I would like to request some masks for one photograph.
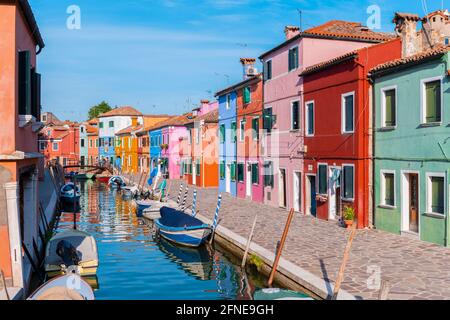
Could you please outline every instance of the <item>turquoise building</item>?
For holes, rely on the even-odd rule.
[[[83,122],[80,126],[79,140],[80,152],[79,150],[80,161],[80,165],[84,165],[88,164],[88,157],[89,159],[88,152],[88,141],[89,141],[87,133],[87,124]]]
[[[370,75],[373,81],[375,122],[374,127],[374,190],[375,224],[376,228],[402,235],[406,235],[445,246],[449,246],[449,225],[448,221],[449,205],[450,143],[450,94],[448,51],[444,46],[439,48],[381,65],[371,70]]]

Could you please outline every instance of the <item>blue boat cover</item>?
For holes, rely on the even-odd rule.
[[[160,210],[161,218],[159,219],[159,223],[165,226],[170,227],[176,228],[191,227],[201,226],[205,224],[202,221],[189,215],[185,213],[172,208],[166,207],[162,207]]]

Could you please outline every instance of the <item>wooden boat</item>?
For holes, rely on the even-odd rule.
[[[126,185],[124,181],[125,181],[123,177],[119,176],[112,176],[108,181],[108,185],[110,185],[112,187],[124,187]]]
[[[60,198],[62,201],[69,202],[73,203],[74,201],[78,201],[81,195],[79,187],[72,182],[70,182],[63,186],[60,191]]]
[[[143,210],[142,215],[143,217],[153,221],[161,218],[161,216],[160,211],[162,207],[169,207],[167,203],[157,202],[158,201],[153,201],[153,203],[150,207]]]
[[[64,275],[55,278],[45,283],[36,290],[27,300],[95,300],[94,292],[90,285],[79,276],[75,272],[70,274]]]
[[[98,257],[97,246],[95,238],[87,233],[77,230],[69,230],[57,234],[51,238],[46,247],[44,266],[46,272],[49,277],[65,274],[67,266],[61,257],[57,253],[58,245],[61,241],[65,241],[70,244],[76,249],[79,260],[75,265],[77,272],[80,276],[92,276],[96,275],[99,262],[98,261]]]
[[[107,174],[108,175],[102,174],[100,175],[96,175],[96,180],[103,183],[108,183],[111,178],[111,175]]]
[[[269,289],[264,289],[256,291],[254,294],[254,300],[315,300],[304,293],[287,290],[276,288],[267,288]]]
[[[160,210],[161,218],[155,221],[155,225],[160,235],[164,238],[180,245],[194,247],[198,247],[204,243],[210,235],[212,231],[212,226],[204,223],[200,220],[180,211],[167,207],[162,207]]]
[[[94,179],[96,175],[93,173],[83,173],[75,175],[75,178],[78,180],[90,180]]]

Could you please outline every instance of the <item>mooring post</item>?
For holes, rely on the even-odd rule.
[[[257,221],[258,217],[258,214],[256,214],[254,219],[251,231],[249,237],[247,241],[246,247],[242,261],[241,266],[243,268],[245,267],[250,246],[253,236]]]
[[[9,302],[10,298],[9,293],[8,293],[6,281],[4,275],[3,270],[0,270],[0,272],[2,284],[4,288],[6,296],[6,298]]]

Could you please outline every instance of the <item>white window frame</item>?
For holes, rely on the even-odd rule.
[[[448,206],[447,185],[447,180],[446,173],[444,172],[426,172],[426,215],[434,216],[439,217],[445,217],[446,215],[447,210]],[[431,200],[432,193],[431,186],[432,188],[431,182],[431,178],[433,178],[434,177],[439,177],[444,178],[444,214],[432,212],[431,206],[432,198]]]
[[[320,162],[322,163],[317,163],[317,170],[316,189],[316,194],[319,195],[328,195],[329,183],[329,177],[328,173],[329,171],[329,167],[328,163],[326,163]],[[320,169],[319,171],[320,166],[325,166],[326,168],[326,172],[325,170],[326,176],[326,193],[320,193],[320,187],[319,189],[320,183]]]
[[[266,59],[264,66],[264,68],[267,68],[267,67],[270,61],[271,65],[271,78],[269,79],[263,79],[266,81],[271,81],[273,78],[273,59],[271,58],[267,60]],[[267,75],[266,70],[266,69],[264,71],[265,75]]]
[[[381,95],[382,99],[381,110],[381,128],[395,128],[397,127],[398,115],[398,94],[397,85],[392,85],[385,87],[381,88]],[[385,96],[386,91],[390,91],[392,90],[396,91],[395,92],[395,126],[387,126],[386,123],[386,94]]]
[[[300,65],[300,52],[299,45],[297,44],[292,46],[291,46],[288,51],[288,73],[293,72],[299,69]],[[295,49],[296,47],[297,49],[297,67],[292,69],[293,70],[289,70],[289,58],[291,50]]]
[[[240,131],[239,140],[241,142],[245,141],[245,130],[246,120],[242,119],[239,122],[240,125],[239,128]]]
[[[397,181],[396,171],[394,170],[389,170],[384,169],[380,170],[380,206],[384,208],[394,209],[397,208]],[[394,178],[394,205],[389,205],[385,203],[386,186],[385,183],[385,174],[393,174]]]
[[[355,132],[355,124],[356,126],[355,119],[355,91],[351,91],[353,92],[348,92],[341,95],[341,133],[344,134],[351,134]],[[351,96],[353,96],[353,130],[351,131],[346,131],[345,126],[346,113],[345,106],[345,98]]]
[[[231,94],[226,94],[225,98],[226,100],[226,110],[229,110],[231,107]]]
[[[444,111],[443,104],[444,106],[443,95],[443,76],[436,76],[438,77],[434,77],[423,79],[421,79],[420,83],[421,89],[420,87],[421,100],[420,98],[421,106],[421,124],[424,125],[442,124],[443,119],[444,115]],[[439,122],[427,123],[426,120],[426,109],[425,111],[426,105],[425,84],[431,82],[435,81],[437,80],[441,81],[440,82],[440,87],[441,115],[441,121]]]
[[[355,166],[354,164],[346,163],[347,164],[342,164],[341,183],[341,199],[345,201],[352,202],[354,202],[355,198],[356,188],[355,184],[356,178]],[[346,198],[344,197],[345,189],[345,168],[347,167],[352,167],[353,169],[353,198]]]
[[[300,100],[293,100],[289,102],[291,106],[290,109],[290,115],[291,121],[290,126],[290,130],[293,131],[297,132],[297,131],[301,130],[301,117],[302,117],[301,113]],[[298,103],[298,117],[299,127],[298,129],[294,129],[293,127],[294,123],[293,114],[293,107],[296,102]]]
[[[305,102],[305,136],[309,137],[313,137],[315,132],[315,102],[314,100],[310,100],[310,101]],[[311,133],[309,133],[309,112],[308,105],[309,105],[312,104],[313,106],[313,132]]]
[[[57,142],[52,142],[52,151],[59,151],[59,143]],[[56,144],[56,148],[55,150],[55,146]]]

